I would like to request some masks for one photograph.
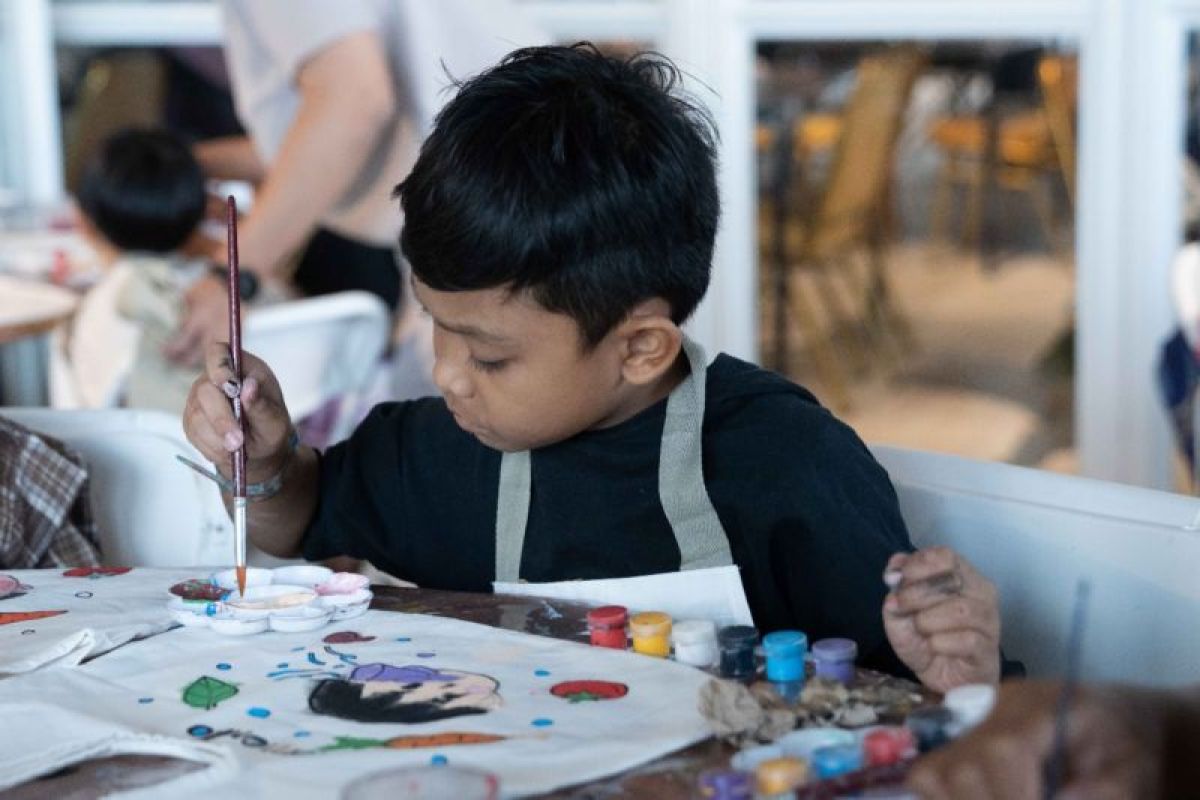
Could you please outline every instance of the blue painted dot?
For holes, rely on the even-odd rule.
[[[416,654],[418,658],[432,658],[436,656],[436,653],[430,652],[420,652]]]
[[[224,671],[228,671],[232,668],[230,664],[226,663],[216,663],[216,669]]]
[[[153,697],[143,697],[138,699],[139,704],[147,704],[153,702]]]
[[[546,677],[551,675],[551,671],[544,669],[538,669],[534,671],[534,675],[538,677]]]
[[[304,730],[299,730],[294,733],[294,737],[299,738],[305,738],[310,736],[312,734],[308,731]]]
[[[299,646],[291,649],[291,652],[297,652],[305,650],[305,646]]]
[[[401,642],[408,642],[412,641],[411,637],[397,637],[394,641]]]
[[[448,758],[444,755],[440,754],[436,754],[431,757],[430,761],[431,765],[440,766],[448,764]]]
[[[247,710],[247,714],[253,717],[264,719],[270,716],[271,712],[268,709],[260,707],[252,707]]]
[[[288,668],[288,663],[286,662],[282,662],[277,664],[277,668],[279,669],[283,669]]]
[[[532,720],[531,724],[535,727],[547,727],[553,725],[553,720],[546,718],[539,718]]]

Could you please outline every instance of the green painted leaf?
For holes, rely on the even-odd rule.
[[[320,748],[321,752],[339,750],[352,750],[382,747],[385,743],[383,740],[341,736],[336,736],[333,744]]]
[[[236,685],[208,676],[202,676],[183,689],[182,699],[185,704],[195,708],[208,710],[213,708],[220,703],[238,694],[238,689]]]

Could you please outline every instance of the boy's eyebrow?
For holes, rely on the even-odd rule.
[[[512,341],[507,337],[493,333],[471,325],[456,325],[445,322],[434,315],[423,302],[416,290],[416,282],[414,277],[410,277],[410,285],[413,289],[412,296],[422,310],[431,317],[437,326],[447,331],[471,338],[479,339],[498,344],[504,344]]]
[[[447,331],[471,338],[478,339],[498,344],[502,344],[509,343],[511,340],[507,337],[487,331],[472,325],[455,325],[447,323],[434,316],[430,312],[430,315],[437,326]]]

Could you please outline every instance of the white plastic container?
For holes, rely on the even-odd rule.
[[[675,660],[691,666],[703,668],[714,666],[719,658],[715,624],[708,620],[683,620],[674,624],[672,632]]]

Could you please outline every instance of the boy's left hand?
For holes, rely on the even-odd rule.
[[[968,562],[949,548],[937,547],[910,553],[896,554],[889,560],[886,573],[895,585],[884,601],[883,616],[886,634],[899,658],[912,670],[926,687],[941,692],[969,683],[998,683],[1000,676],[1000,620],[996,590],[993,584],[974,570]]]

